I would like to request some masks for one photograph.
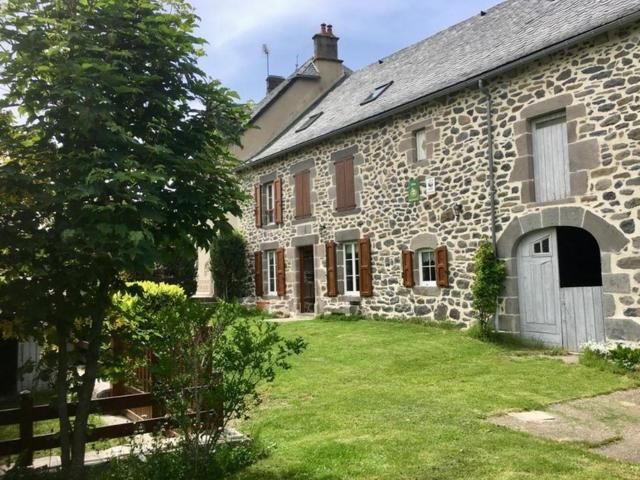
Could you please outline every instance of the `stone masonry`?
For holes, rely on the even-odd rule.
[[[298,311],[297,246],[315,245],[316,312],[349,311],[398,317],[421,316],[467,323],[474,319],[470,290],[473,274],[473,257],[480,239],[490,236],[489,195],[487,149],[486,100],[477,88],[469,88],[353,131],[333,137],[261,165],[242,171],[243,185],[249,193],[255,184],[281,175],[283,183],[283,225],[256,229],[252,201],[245,205],[241,228],[249,243],[250,252],[273,247],[286,247],[287,295],[264,299],[272,310],[288,316]],[[499,325],[502,330],[518,331],[518,297],[514,253],[519,238],[529,231],[555,225],[579,226],[591,232],[601,247],[605,324],[608,337],[640,340],[640,47],[640,23],[627,28],[616,30],[518,68],[488,81],[494,104],[492,112],[495,154],[498,254],[507,261],[509,275],[501,303]],[[571,196],[559,202],[535,203],[531,146],[530,118],[562,110],[566,111],[571,187]],[[355,239],[368,235],[372,249],[373,294],[372,298],[326,297],[325,242]],[[401,250],[408,247],[437,247],[441,244],[448,247],[450,288],[402,287]],[[334,211],[333,160],[346,152],[354,156],[356,208],[347,212]],[[302,166],[311,167],[312,217],[303,222],[293,219],[293,175]],[[435,177],[436,193],[415,204],[407,203],[407,182],[412,178]],[[428,160],[416,164],[413,131],[425,127]]]

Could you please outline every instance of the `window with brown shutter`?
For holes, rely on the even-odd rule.
[[[413,253],[410,249],[406,249],[402,251],[402,258],[403,280],[403,287],[410,288],[414,286],[413,265]]]
[[[337,282],[337,272],[336,249],[336,245],[334,241],[330,241],[326,243],[326,261],[327,283],[327,296],[331,297],[335,297],[338,295]]]
[[[261,202],[262,198],[261,185],[256,184],[254,188],[255,210],[255,224],[256,228],[260,228],[262,225],[262,207]]]
[[[295,174],[295,194],[296,218],[303,218],[311,216],[311,209],[310,202],[311,204],[310,181],[310,174],[309,170],[299,172]]]
[[[263,295],[263,284],[262,261],[262,251],[258,251],[254,253],[255,265],[255,292],[258,297]]]
[[[436,283],[438,287],[445,288],[449,288],[448,269],[448,252],[446,246],[442,246],[435,249],[436,265]]]
[[[337,210],[345,210],[354,208],[356,206],[355,201],[354,170],[352,157],[349,157],[335,162],[336,198],[336,206]]]
[[[282,199],[282,180],[280,176],[274,180],[273,184],[274,188],[275,214],[275,224],[283,224]]]
[[[285,260],[285,248],[278,248],[276,251],[276,288],[278,296],[284,296],[286,292]]]
[[[359,259],[360,263],[359,267],[360,273],[360,295],[364,297],[369,297],[373,295],[373,291],[371,267],[371,246],[369,238],[363,238],[359,240]]]

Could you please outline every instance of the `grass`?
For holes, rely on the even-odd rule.
[[[514,345],[481,342],[460,331],[429,326],[369,320],[344,321],[328,317],[314,321],[281,325],[281,332],[287,336],[302,335],[309,344],[307,351],[293,361],[293,368],[281,373],[275,383],[264,389],[265,401],[250,420],[239,425],[244,432],[258,432],[265,445],[272,445],[269,456],[236,476],[234,480],[339,479],[635,479],[640,477],[640,466],[610,460],[590,452],[586,446],[553,442],[493,425],[485,421],[488,416],[505,411],[542,408],[550,403],[638,386],[637,379],[610,371],[572,365],[534,355],[513,358]]]

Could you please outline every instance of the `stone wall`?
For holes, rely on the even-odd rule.
[[[252,251],[274,243],[287,249],[287,296],[269,299],[271,309],[286,314],[297,312],[297,245],[315,244],[317,312],[347,311],[394,316],[425,316],[468,323],[474,318],[469,288],[473,277],[473,258],[479,239],[490,236],[486,114],[485,99],[478,90],[471,88],[423,105],[405,113],[332,138],[243,173],[242,179],[248,193],[260,179],[279,174],[283,180],[284,225],[272,228],[255,229],[252,204],[247,204],[241,225]],[[518,331],[517,277],[512,253],[519,238],[532,229],[559,224],[582,226],[597,238],[613,238],[602,250],[606,313],[608,335],[640,339],[640,50],[640,25],[610,33],[532,63],[488,82],[494,101],[493,113],[499,253],[507,260],[510,273],[501,307],[500,328]],[[561,109],[566,110],[571,174],[571,196],[563,201],[544,204],[535,202],[529,121],[532,117]],[[346,235],[371,237],[374,295],[369,298],[326,297],[326,282],[324,242]],[[434,246],[447,245],[451,288],[403,288],[400,251],[426,237]],[[332,160],[343,150],[354,155],[357,207],[349,212],[336,212],[333,206]],[[313,214],[308,222],[294,221],[292,172],[301,161],[312,166]],[[412,178],[435,177],[437,193],[414,204],[407,203],[407,182]],[[426,127],[428,160],[416,164],[413,131]],[[461,205],[462,211],[458,216],[454,206]]]

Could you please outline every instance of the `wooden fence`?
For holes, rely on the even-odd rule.
[[[59,433],[54,433],[34,436],[33,422],[58,418],[57,408],[50,405],[34,405],[31,391],[23,391],[20,395],[20,404],[18,408],[0,410],[0,426],[19,424],[19,439],[0,441],[0,456],[19,454],[19,463],[23,466],[33,465],[33,451],[54,449],[60,446],[60,438]],[[89,430],[87,434],[87,442],[93,442],[99,440],[124,437],[156,431],[164,427],[171,427],[170,420],[165,416],[145,419],[135,422],[97,427]],[[91,400],[90,413],[115,413],[145,407],[153,406],[155,403],[151,393],[136,393]],[[213,410],[202,413],[213,414],[216,421],[220,424],[223,417],[222,401],[220,401]],[[75,415],[77,404],[68,402],[69,417]]]

